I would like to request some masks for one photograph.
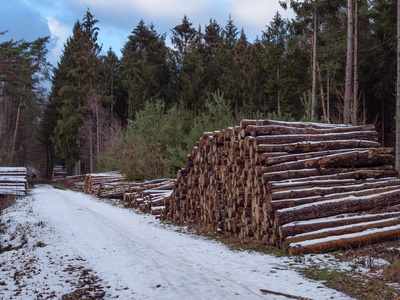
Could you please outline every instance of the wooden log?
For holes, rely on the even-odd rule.
[[[360,149],[352,148],[354,149],[347,149],[331,150],[315,152],[304,153],[298,154],[294,154],[274,156],[267,157],[264,164],[267,166],[270,166],[287,162],[291,162],[296,161],[313,158],[320,157],[324,157],[330,155],[342,153],[347,153],[356,151],[360,151]],[[362,150],[379,150],[382,148],[364,148]],[[393,152],[392,153],[393,148],[389,148],[385,153],[388,154],[392,154]]]
[[[279,228],[279,234],[282,239],[285,239],[290,236],[294,236],[310,232],[314,232],[323,229],[330,228],[334,228],[342,226],[361,223],[394,218],[398,219],[400,215],[400,211],[395,212],[382,213],[368,214],[344,214],[326,218],[319,219],[315,219],[304,221],[298,221],[291,223],[286,224],[280,227]]]
[[[276,152],[299,153],[303,153],[323,151],[332,150],[347,149],[358,148],[375,148],[380,146],[379,142],[375,141],[365,140],[338,140],[332,141],[326,140],[328,141],[321,141],[317,142],[313,141],[302,141],[284,144],[274,144],[258,143],[253,146],[256,152]],[[254,138],[253,141],[254,144]]]
[[[292,222],[312,219],[331,216],[346,213],[351,213],[359,211],[365,211],[377,208],[381,208],[398,204],[400,204],[400,189],[397,190],[375,194],[367,196],[362,196],[356,197],[352,196],[334,200],[330,200],[314,203],[306,204],[289,208],[281,209],[277,210],[275,213],[276,224],[283,225]]]
[[[367,182],[356,184],[350,184],[344,185],[342,184],[351,183],[343,179],[344,183],[340,180],[335,183],[330,184],[334,186],[318,186],[311,183],[307,186],[303,186],[299,189],[294,189],[282,191],[272,192],[271,197],[272,200],[290,199],[297,198],[304,198],[314,196],[323,196],[331,194],[343,193],[368,189],[373,189],[390,186],[400,185],[400,179],[391,179],[391,180]]]
[[[394,225],[396,226],[385,227],[377,229],[372,229],[366,230],[360,233],[355,233],[336,236],[313,240],[303,241],[304,242],[294,243],[289,245],[291,254],[310,253],[321,253],[339,249],[339,248],[352,246],[353,247],[357,247],[361,245],[369,243],[373,243],[384,240],[397,239],[400,237],[400,225]]]
[[[395,186],[391,186],[371,189],[366,189],[358,191],[353,191],[333,194],[329,195],[321,196],[317,196],[302,198],[297,198],[278,200],[274,200],[270,202],[270,209],[280,209],[292,207],[306,204],[320,202],[324,201],[337,199],[354,196],[355,197],[365,196],[372,195],[377,193],[386,192],[392,191],[398,189],[398,186],[394,185]]]
[[[387,218],[389,219],[378,220],[353,224],[344,225],[336,227],[320,229],[320,230],[305,233],[292,236],[286,237],[285,242],[287,244],[297,243],[299,242],[316,239],[327,238],[325,237],[335,236],[359,232],[374,228],[379,228],[392,226],[400,224],[400,218]]]
[[[286,180],[288,179],[305,178],[313,176],[317,176],[336,175],[336,174],[354,172],[359,176],[363,176],[371,178],[393,177],[398,175],[397,171],[393,170],[393,166],[389,165],[384,165],[386,166],[382,166],[363,168],[325,168],[313,169],[291,170],[287,170],[275,172],[265,173],[262,176],[263,182]]]
[[[260,136],[254,137],[254,146],[257,146],[259,144],[282,144],[297,143],[307,141],[324,141],[347,140],[364,140],[378,142],[378,135],[376,131],[358,131],[356,132],[350,132],[330,134],[305,134],[283,135],[272,135]]]
[[[369,150],[352,151],[341,153],[327,155],[323,157],[317,157],[290,162],[287,162],[268,167],[265,170],[266,173],[290,170],[307,169],[333,168],[344,167],[351,167],[380,165],[388,163],[393,157],[391,154],[392,148],[379,148],[375,149]]]
[[[317,134],[336,133],[340,133],[358,131],[374,131],[375,127],[372,125],[366,125],[343,127],[328,127],[323,128],[309,127],[296,127],[280,125],[263,125],[259,126],[255,125],[249,125],[246,127],[246,131],[249,132],[251,136],[272,135],[282,135],[305,134]]]

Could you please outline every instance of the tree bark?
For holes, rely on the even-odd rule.
[[[396,145],[395,166],[396,170],[400,170],[400,0],[398,0],[397,3],[397,70],[396,93]]]
[[[301,222],[289,224],[283,226],[279,228],[279,232],[282,239],[291,236],[296,236],[296,235],[319,230],[327,228],[332,228],[342,226],[367,222],[382,220],[398,217],[400,217],[400,212],[393,212],[391,213],[374,214],[370,214],[364,215],[365,214],[345,215],[339,215],[336,217],[327,218],[323,221],[319,218],[319,222],[311,223],[307,222],[301,223]]]
[[[358,119],[358,84],[359,86],[358,79],[358,26],[358,0],[355,0],[354,25],[354,79],[353,94],[352,117],[351,117],[353,125],[357,125]]]
[[[336,141],[309,142],[298,142],[286,144],[257,144],[254,148],[256,152],[263,152],[272,156],[273,153],[303,153],[324,151],[331,150],[349,149],[356,148],[375,148],[380,146],[379,142],[374,141],[362,140],[340,140]]]
[[[353,67],[353,61],[354,39],[353,16],[353,0],[347,0],[347,12],[348,16],[347,27],[347,47],[346,64],[345,87],[344,103],[343,122],[345,124],[350,124],[350,107],[352,96],[352,81],[353,73],[352,75]]]
[[[377,208],[382,208],[400,204],[400,189],[373,195],[356,197],[350,197],[341,199],[324,201],[315,203],[298,206],[292,208],[282,209],[275,212],[276,223],[282,225],[296,221],[301,221],[327,217],[333,216],[346,213],[351,213],[371,210]]]
[[[311,114],[311,120],[314,120],[315,118],[316,95],[316,88],[317,68],[317,41],[318,21],[318,10],[316,5],[315,3],[314,14],[313,37],[313,52],[312,73],[312,93]]]
[[[376,232],[356,236],[352,235],[347,235],[339,236],[335,239],[320,240],[315,243],[302,246],[294,244],[290,246],[290,253],[293,255],[303,253],[321,253],[331,251],[343,247],[357,247],[364,244],[370,243],[374,243],[379,241],[386,240],[397,239],[400,234],[400,228],[397,224],[397,226],[391,226]]]
[[[361,140],[378,141],[378,136],[377,132],[373,131],[358,131],[356,132],[340,133],[318,134],[304,134],[282,135],[271,135],[259,136],[255,137],[253,142],[255,146],[261,144],[281,144],[296,143],[314,141],[324,141],[347,140],[352,139],[357,140]]]
[[[329,123],[327,113],[326,111],[325,96],[322,79],[322,76],[320,68],[318,61],[317,62],[317,68],[319,81],[320,87],[321,99],[322,103],[323,115],[324,121],[325,123]]]

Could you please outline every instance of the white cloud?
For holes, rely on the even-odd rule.
[[[90,7],[90,9],[95,8],[97,12],[106,13],[116,16],[119,16],[125,18],[134,15],[142,14],[144,18],[148,16],[163,19],[169,19],[177,17],[181,17],[185,14],[190,15],[195,15],[203,12],[212,7],[212,0],[175,0],[171,1],[163,0],[115,0],[111,1],[107,0],[88,0],[84,1],[84,6],[81,0],[73,0],[77,5]]]
[[[232,14],[233,18],[237,20],[241,24],[245,27],[245,32],[255,30],[260,32],[265,29],[265,26],[270,24],[276,12],[279,11],[280,14],[284,16],[291,16],[293,12],[289,11],[284,11],[280,5],[278,0],[248,0],[244,1],[240,0],[231,0],[231,6]]]
[[[54,66],[54,62],[58,61],[59,57],[61,54],[65,43],[67,39],[71,34],[72,28],[70,28],[66,26],[59,23],[56,19],[51,17],[46,17],[51,34],[51,38],[53,42],[56,45],[51,49],[49,51],[49,60]]]

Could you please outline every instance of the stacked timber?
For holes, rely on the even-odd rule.
[[[67,188],[72,189],[76,191],[82,191],[83,188],[86,175],[84,174],[82,175],[78,175],[66,176],[64,179],[64,184]]]
[[[28,192],[27,169],[23,167],[0,167],[0,196],[9,195],[20,196],[25,196]]]
[[[256,239],[284,248],[289,248],[292,253],[329,251],[339,247],[356,246],[362,243],[397,237],[400,232],[400,225],[397,216],[400,203],[400,183],[397,172],[392,169],[393,149],[380,147],[376,130],[373,125],[353,126],[297,122],[282,122],[270,120],[242,120],[240,126],[227,128],[220,131],[204,133],[187,158],[185,168],[179,171],[173,192],[166,208],[166,219],[181,223],[191,223],[216,229],[230,235],[245,239]]]
[[[136,208],[143,212],[158,216],[162,215],[164,213],[165,207],[169,204],[170,198],[175,181],[174,179],[158,179],[154,180],[138,183],[132,182],[128,184],[128,188],[124,195],[123,199],[126,204],[126,206]]]
[[[57,165],[53,167],[52,181],[59,181],[64,180],[67,175],[67,171],[65,167],[58,165]]]
[[[115,190],[121,191],[120,196],[122,197],[125,187],[126,177],[118,172],[107,172],[103,173],[98,173],[86,174],[84,178],[83,186],[82,190],[84,193],[93,195],[101,197],[107,195],[112,195],[116,196],[119,195]],[[122,189],[119,187],[122,186]]]
[[[176,179],[157,179],[138,183],[136,182],[127,182],[126,177],[118,172],[107,172],[105,173],[96,173],[73,176],[67,176],[65,179],[65,185],[70,188],[101,198],[119,198],[124,200],[126,206],[136,208],[142,211],[157,216],[164,214],[165,207],[169,202],[170,197]]]

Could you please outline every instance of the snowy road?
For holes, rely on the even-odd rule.
[[[151,216],[143,215],[111,204],[77,192],[57,190],[49,186],[40,186],[32,190],[32,196],[22,199],[3,216],[2,222],[7,222],[4,218],[9,218],[10,227],[18,222],[22,224],[41,224],[39,231],[28,238],[28,249],[24,255],[37,258],[36,272],[32,279],[21,276],[19,283],[15,283],[15,274],[18,270],[18,264],[9,267],[15,269],[14,273],[6,272],[7,262],[15,258],[28,260],[29,257],[22,258],[19,249],[6,254],[8,259],[4,258],[5,253],[0,256],[1,269],[0,282],[8,282],[7,276],[14,276],[13,285],[8,284],[6,290],[0,285],[0,298],[14,295],[14,299],[27,299],[22,295],[38,295],[38,289],[47,286],[56,297],[71,291],[73,278],[77,276],[71,266],[77,263],[76,257],[89,270],[98,277],[106,298],[137,299],[288,299],[282,296],[264,295],[259,290],[264,289],[315,299],[350,299],[344,295],[325,287],[319,282],[310,281],[302,277],[289,266],[289,260],[266,255],[228,250],[226,246],[203,238],[179,232],[179,228],[162,224]],[[52,284],[44,285],[40,280],[48,280]],[[37,247],[39,239],[45,246]],[[16,287],[21,298],[15,297]],[[57,270],[53,265],[59,265]]]

